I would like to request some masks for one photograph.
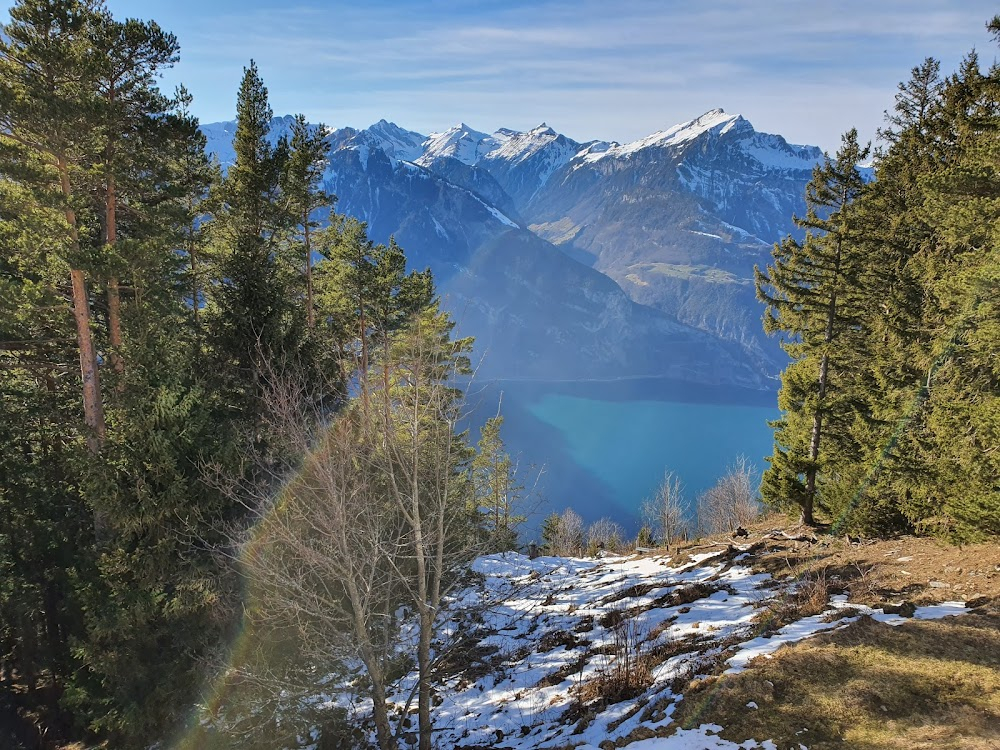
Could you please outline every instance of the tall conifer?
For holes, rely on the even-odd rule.
[[[313,271],[313,234],[320,224],[314,213],[323,208],[332,209],[336,198],[322,191],[320,184],[330,146],[325,139],[326,127],[321,124],[311,127],[306,123],[304,115],[299,114],[295,118],[289,143],[289,153],[282,175],[282,189],[287,206],[296,228],[296,240],[301,243],[301,262],[305,283],[305,297],[306,323],[309,330],[315,329],[315,313]]]
[[[102,22],[97,0],[25,0],[10,10],[11,21],[0,32],[0,140],[6,160],[5,173],[16,172],[17,179],[31,188],[40,208],[61,220],[62,229],[57,246],[71,284],[72,313],[75,322],[82,386],[82,399],[87,443],[92,453],[98,452],[106,434],[106,426],[96,343],[91,327],[92,317],[88,272],[94,264],[82,241],[89,229],[81,223],[84,206],[81,187],[96,147],[94,134],[98,107],[95,85],[100,61],[91,42],[94,28]]]
[[[766,501],[777,503],[792,501],[800,506],[802,523],[813,524],[819,471],[829,442],[844,435],[853,410],[843,380],[849,369],[850,338],[857,331],[857,292],[863,267],[857,245],[857,230],[852,204],[865,186],[857,167],[869,151],[859,146],[855,129],[846,134],[837,156],[816,167],[806,191],[807,216],[795,218],[796,225],[807,230],[802,243],[789,236],[773,248],[774,263],[765,270],[754,269],[758,296],[767,306],[764,323],[766,332],[786,334],[781,344],[793,360],[783,375],[779,403],[784,415],[776,424],[775,449],[763,479],[762,493]]]

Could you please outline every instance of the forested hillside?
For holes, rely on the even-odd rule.
[[[355,466],[346,482],[399,477],[407,466],[420,479],[363,506],[377,515],[367,561],[383,570],[399,559],[418,560],[372,593],[387,605],[410,596],[432,608],[445,574],[476,551],[510,543],[510,530],[495,522],[506,498],[478,501],[468,463],[475,453],[455,430],[461,394],[447,383],[467,366],[468,340],[452,340],[428,271],[407,271],[402,247],[370,242],[364,224],[332,214],[327,227],[318,227],[336,201],[318,186],[328,146],[300,117],[275,145],[269,139],[269,95],[252,62],[237,92],[236,157],[225,176],[209,160],[185,90],[169,95],[157,89],[158,74],[177,60],[178,41],[153,22],[115,20],[98,2],[26,0],[14,7],[0,43],[0,246],[0,685],[0,744],[53,747],[70,740],[106,741],[111,748],[148,747],[185,723],[213,665],[224,661],[230,635],[253,630],[261,613],[245,608],[250,528],[273,506],[275,490],[297,471],[309,481],[309,451],[331,445]],[[336,419],[337,431],[324,438],[320,429]]]
[[[782,375],[775,449],[763,479],[763,499],[781,506],[799,505],[803,523],[813,523],[817,508],[839,530],[881,535],[910,528],[960,541],[1000,535],[1000,461],[1000,312],[996,293],[1000,285],[1000,252],[997,245],[1000,214],[1000,68],[982,71],[977,54],[971,53],[956,73],[942,78],[937,61],[928,58],[901,84],[874,158],[875,180],[867,184],[858,169],[870,152],[853,131],[844,136],[842,149],[815,170],[807,189],[807,213],[795,219],[805,239],[789,237],[775,246],[772,265],[756,271],[758,296],[767,306],[764,329],[781,337],[792,362]],[[989,27],[1000,34],[1000,18]]]

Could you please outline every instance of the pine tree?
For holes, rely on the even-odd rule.
[[[258,412],[261,370],[266,360],[294,358],[297,342],[289,318],[291,304],[282,285],[278,254],[289,221],[280,201],[279,179],[286,155],[285,148],[272,146],[268,139],[272,112],[269,106],[267,91],[252,60],[243,77],[237,99],[237,127],[234,142],[236,157],[219,190],[220,206],[210,228],[214,250],[218,257],[217,282],[213,285],[212,326],[215,352],[221,369],[236,369],[230,385],[242,390],[240,407],[251,419]]]
[[[23,707],[53,739],[69,726],[87,727],[81,738],[110,741],[117,747],[148,747],[176,723],[200,683],[198,656],[217,646],[226,620],[219,612],[229,584],[209,549],[213,523],[233,510],[199,481],[202,462],[225,458],[233,430],[224,407],[226,392],[212,392],[190,358],[190,316],[178,252],[188,204],[198,195],[197,180],[184,180],[180,157],[204,146],[196,137],[197,124],[151,86],[158,67],[169,62],[173,38],[142,22],[117,23],[95,2],[23,2],[13,9],[0,46],[2,117],[0,140],[0,292],[0,473],[12,479],[0,485],[0,565],[4,578],[0,619],[5,664],[12,658],[29,697]],[[111,398],[101,392],[97,352],[128,357],[129,366],[116,373]],[[127,306],[90,306],[102,280],[111,288],[127,277]],[[84,424],[81,429],[71,373],[76,358],[84,375]]]
[[[81,187],[94,154],[97,101],[95,86],[100,61],[89,39],[101,21],[97,0],[24,0],[10,10],[11,21],[0,32],[0,143],[4,159],[3,172],[22,184],[30,186],[37,208],[49,214],[49,225],[60,226],[59,236],[53,238],[71,283],[72,314],[75,320],[87,445],[92,453],[98,452],[106,434],[104,407],[92,321],[88,269],[94,265],[81,240],[89,230],[81,221],[81,210],[85,210]]]
[[[210,161],[206,152],[207,139],[197,127],[197,120],[190,114],[191,94],[181,85],[176,95],[178,121],[191,131],[189,136],[181,141],[182,149],[174,157],[177,188],[183,197],[177,206],[180,213],[178,220],[183,227],[181,243],[187,260],[184,285],[191,309],[192,344],[194,359],[200,362],[204,352],[204,338],[202,309],[208,301],[206,287],[211,276],[214,259],[204,226],[205,219],[216,207],[209,200],[210,196],[218,197],[222,174],[217,160]]]
[[[1000,462],[994,456],[1000,429],[1000,368],[996,367],[1000,346],[1000,315],[994,298],[1000,274],[1000,257],[997,252],[1000,222],[1000,91],[997,65],[986,76],[980,72],[977,55],[971,53],[944,85],[940,116],[952,158],[920,180],[924,195],[920,216],[933,231],[933,251],[924,267],[923,288],[926,307],[922,320],[929,357],[922,381],[918,431],[909,434],[907,445],[923,468],[919,482],[907,481],[903,511],[921,529],[962,541],[1000,534],[1000,494],[997,490]]]
[[[434,298],[433,282],[429,270],[406,273],[406,259],[399,245],[391,238],[388,245],[377,245],[368,238],[366,225],[352,218],[336,222],[323,232],[321,243],[326,261],[317,267],[317,302],[321,320],[327,325],[328,337],[337,342],[344,380],[351,368],[363,375],[368,373],[376,355],[388,359],[391,335],[407,324],[413,315],[427,308]],[[368,402],[367,380],[362,378],[362,402]]]
[[[850,451],[850,446],[832,443],[844,435],[856,409],[844,380],[850,373],[851,338],[857,333],[857,295],[863,266],[857,244],[857,229],[852,204],[865,186],[857,165],[866,157],[869,149],[858,146],[856,130],[846,134],[837,156],[816,167],[806,191],[807,215],[794,221],[807,232],[801,243],[790,236],[773,248],[774,263],[764,271],[754,268],[758,298],[768,306],[763,325],[768,333],[784,332],[782,345],[793,361],[783,374],[778,403],[784,414],[775,424],[775,450],[763,479],[762,494],[766,501],[778,504],[793,502],[801,508],[801,523],[813,524],[819,477],[825,456],[836,451]]]
[[[921,182],[950,159],[940,121],[942,83],[937,61],[930,58],[911,70],[911,79],[899,85],[894,110],[886,115],[887,127],[878,132],[888,148],[879,152],[875,161],[876,177],[855,205],[864,255],[869,271],[862,276],[863,292],[858,298],[861,323],[860,340],[851,343],[861,364],[855,369],[855,386],[864,418],[856,419],[850,430],[860,453],[855,467],[844,471],[849,478],[842,526],[866,534],[890,533],[907,529],[910,525],[901,512],[906,496],[906,485],[919,479],[925,469],[896,434],[911,412],[914,399],[932,358],[925,333],[926,297],[924,291],[925,269],[934,254],[934,233],[923,214],[924,190]]]
[[[477,453],[471,464],[473,484],[478,506],[477,511],[483,516],[483,525],[490,551],[506,551],[517,548],[517,528],[526,518],[514,512],[523,488],[518,484],[513,463],[505,448],[500,432],[503,424],[503,417],[499,415],[487,420],[482,428]]]
[[[142,192],[152,181],[163,138],[158,133],[175,122],[166,116],[174,104],[160,93],[154,83],[162,70],[176,62],[179,45],[174,36],[163,31],[156,23],[131,19],[118,23],[105,10],[101,23],[96,26],[93,44],[103,52],[98,70],[97,89],[100,104],[98,134],[100,149],[98,161],[101,177],[104,246],[101,259],[107,287],[109,361],[119,377],[124,369],[120,277],[140,260],[132,253],[122,253],[118,246],[120,205],[127,204],[130,214],[142,212]],[[141,224],[134,215],[127,218],[130,224]]]
[[[289,147],[289,156],[284,166],[281,185],[287,208],[296,226],[295,241],[301,243],[301,250],[294,254],[304,268],[306,324],[309,330],[315,329],[315,312],[313,278],[313,243],[311,235],[319,226],[315,213],[322,208],[332,209],[336,199],[319,188],[330,145],[325,139],[326,128],[322,123],[311,128],[307,125],[304,115],[299,114],[294,120]]]

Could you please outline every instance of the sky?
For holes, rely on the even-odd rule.
[[[425,134],[462,122],[489,133],[501,126],[524,130],[543,122],[579,141],[597,139],[628,142],[717,108],[744,115],[758,130],[782,134],[790,141],[836,150],[842,132],[857,126],[862,139],[872,139],[886,109],[891,108],[896,84],[928,55],[941,59],[943,71],[952,72],[967,51],[976,48],[987,65],[997,48],[984,26],[1000,8],[986,0],[477,0],[167,0],[107,0],[116,17],[151,18],[179,37],[182,61],[163,79],[167,89],[182,81],[195,96],[194,111],[204,123],[232,119],[243,66],[255,58],[277,114],[304,113],[311,122],[364,127],[384,118]]]

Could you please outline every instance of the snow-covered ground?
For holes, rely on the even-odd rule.
[[[560,748],[597,749],[601,742],[616,740],[634,750],[775,748],[767,737],[736,744],[717,736],[720,727],[708,725],[687,729],[669,728],[677,701],[674,686],[721,664],[729,672],[742,671],[754,657],[767,658],[783,645],[847,625],[865,614],[894,625],[905,618],[854,605],[838,619],[836,611],[848,606],[843,596],[832,596],[827,612],[791,623],[770,634],[763,634],[754,617],[771,600],[787,591],[765,574],[752,572],[740,548],[720,549],[680,560],[654,555],[589,559],[542,557],[532,560],[515,553],[482,557],[472,565],[479,580],[456,593],[449,602],[450,618],[441,642],[446,675],[435,687],[435,746],[442,748]],[[645,675],[627,698],[614,703],[601,693],[622,658],[629,658]],[[966,611],[960,601],[917,609],[916,618],[944,617]],[[411,691],[416,677],[411,674],[400,683],[394,697],[402,702]]]

